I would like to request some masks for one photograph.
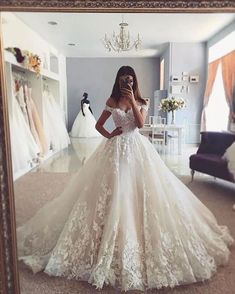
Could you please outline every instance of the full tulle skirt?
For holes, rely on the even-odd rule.
[[[227,263],[229,255],[228,245],[233,244],[233,239],[229,233],[227,227],[218,225],[214,216],[206,207],[166,166],[147,138],[135,131],[108,140],[104,140],[82,168],[76,173],[62,194],[44,207],[29,221],[17,229],[19,257],[35,272],[44,271],[51,276],[61,276],[71,279],[85,280],[99,288],[108,284],[123,290],[174,287],[178,285],[192,283],[208,279],[216,272],[217,266]]]
[[[99,137],[101,136],[99,132],[96,130],[95,126],[96,122],[95,118],[91,112],[90,112],[89,108],[85,105],[83,108],[85,116],[84,117],[82,111],[79,112],[73,124],[72,129],[70,133],[71,137],[85,138],[94,137]]]

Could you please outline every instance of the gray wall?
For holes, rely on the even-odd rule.
[[[189,93],[181,94],[179,96],[185,99],[187,103],[187,107],[182,110],[177,112],[177,115],[179,123],[183,122],[183,119],[185,119],[190,123],[195,124],[199,124],[201,119],[201,114],[206,81],[206,70],[207,64],[206,43],[172,43],[172,75],[182,75],[182,72],[187,72],[191,75],[198,74],[199,76],[199,83],[186,83],[189,87]]]
[[[165,86],[168,91],[168,96],[183,97],[186,101],[187,107],[176,112],[176,123],[181,124],[186,124],[185,137],[185,141],[188,143],[196,143],[200,141],[199,130],[200,132],[199,124],[200,124],[204,93],[206,81],[207,59],[207,50],[206,43],[170,43],[160,58],[165,58],[165,76],[166,82]],[[190,75],[199,74],[199,83],[181,83],[189,86],[189,93],[175,94],[171,94],[169,90],[172,84],[171,79],[172,74],[182,76],[182,72],[188,72]],[[170,119],[169,114],[167,119]]]
[[[80,109],[80,101],[84,92],[88,93],[94,115],[97,120],[104,108],[106,101],[110,96],[117,72],[120,67],[124,65],[129,65],[133,67],[137,76],[142,97],[149,97],[151,100],[151,107],[153,107],[153,94],[156,89],[159,89],[159,58],[67,58],[67,84],[68,94],[67,92],[68,100],[68,129],[70,130],[75,119]],[[112,120],[108,119],[106,127],[110,131],[113,127]],[[153,113],[151,108],[149,114]]]

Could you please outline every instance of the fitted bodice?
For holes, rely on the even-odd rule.
[[[89,109],[90,104],[88,103],[84,103],[82,107],[83,107],[83,111],[85,109]]]
[[[116,127],[122,127],[122,132],[125,133],[133,132],[138,130],[138,128],[136,125],[136,123],[133,111],[134,110],[130,109],[126,112],[125,111],[120,109],[121,108],[113,108],[106,105],[105,110],[106,110],[112,113],[112,117]],[[145,105],[143,105],[138,107],[141,108],[139,109],[143,108],[147,110],[149,108]]]
[[[122,127],[122,132],[125,133],[133,131],[138,129],[136,125],[135,119],[134,116],[132,109],[126,112],[120,109],[117,108],[113,110],[112,114],[113,120],[115,124],[116,127]]]

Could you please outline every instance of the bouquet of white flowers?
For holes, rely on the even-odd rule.
[[[185,107],[185,101],[181,98],[177,98],[171,97],[173,98],[166,98],[161,100],[160,103],[159,109],[165,112],[168,112],[180,109],[184,107]]]

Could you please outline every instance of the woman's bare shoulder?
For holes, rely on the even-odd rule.
[[[116,107],[116,101],[111,97],[107,99],[109,100],[106,101],[106,105],[111,107],[114,108]]]

